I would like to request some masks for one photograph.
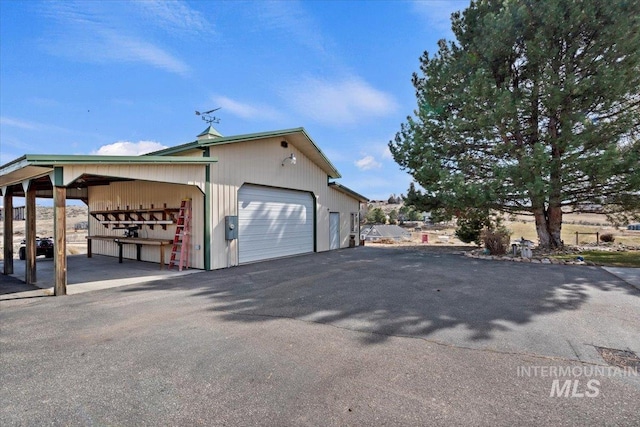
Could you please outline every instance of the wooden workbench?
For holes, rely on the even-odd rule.
[[[164,269],[164,249],[165,245],[170,245],[173,241],[169,239],[138,238],[134,237],[123,237],[99,235],[92,236],[87,236],[87,257],[92,258],[92,240],[99,240],[112,241],[118,245],[118,253],[119,263],[123,263],[123,246],[126,244],[136,244],[136,259],[141,262],[141,247],[144,245],[159,246],[160,250],[160,269]]]

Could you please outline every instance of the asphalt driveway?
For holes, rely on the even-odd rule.
[[[7,425],[497,425],[584,424],[639,425],[640,378],[630,369],[615,369],[602,358],[600,347],[640,354],[640,291],[598,267],[519,264],[470,259],[456,253],[364,247],[273,261],[63,297],[27,298],[0,302],[0,424]],[[568,380],[572,389],[560,397],[551,394]]]

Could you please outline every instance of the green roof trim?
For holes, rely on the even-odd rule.
[[[196,136],[199,137],[207,135],[211,135],[215,137],[222,137],[222,133],[221,135],[212,125],[209,125],[209,127],[203,131],[203,132]]]
[[[185,157],[181,156],[113,156],[91,155],[55,155],[27,154],[12,161],[0,166],[0,175],[4,175],[21,168],[28,166],[33,166],[52,167],[62,165],[87,164],[194,164],[208,164],[214,162],[218,162],[216,158]]]
[[[333,188],[348,195],[353,197],[359,201],[365,203],[369,201],[369,199],[354,191],[345,186],[335,182],[330,182],[328,185]]]

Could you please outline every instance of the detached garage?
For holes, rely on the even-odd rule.
[[[303,128],[225,137],[221,136],[213,127],[208,127],[194,142],[151,153],[155,157],[159,156],[212,158],[218,161],[210,167],[206,198],[207,211],[211,246],[210,263],[206,268],[216,269],[269,259],[347,247],[358,243],[360,204],[369,200],[335,181],[341,175]],[[227,229],[230,223],[238,226],[235,232]]]
[[[210,125],[195,141],[142,156],[90,156],[26,155],[0,167],[0,184],[5,208],[11,209],[13,197],[26,197],[28,230],[27,241],[26,280],[29,284],[35,275],[35,257],[31,252],[35,246],[35,197],[53,198],[56,215],[63,217],[67,198],[84,200],[89,209],[89,238],[94,237],[93,254],[115,256],[168,265],[173,250],[168,243],[180,234],[179,209],[184,200],[189,200],[190,234],[187,267],[211,270],[270,259],[348,247],[358,245],[360,204],[368,202],[366,198],[336,182],[340,174],[303,128],[224,137]],[[55,294],[66,293],[66,273],[65,228],[63,223],[54,230],[56,245]],[[8,217],[4,225],[4,274],[13,274],[12,222]],[[135,224],[135,237],[123,237],[123,228],[129,233]],[[132,246],[123,250],[124,243],[136,243]],[[159,242],[164,244],[146,247]]]

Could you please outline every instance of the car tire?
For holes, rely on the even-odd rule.
[[[19,259],[21,260],[25,260],[26,258],[26,249],[24,247],[20,247],[22,248],[19,248]]]
[[[52,249],[51,251],[47,251],[45,254],[45,257],[48,258],[52,258],[54,257],[54,253]]]

